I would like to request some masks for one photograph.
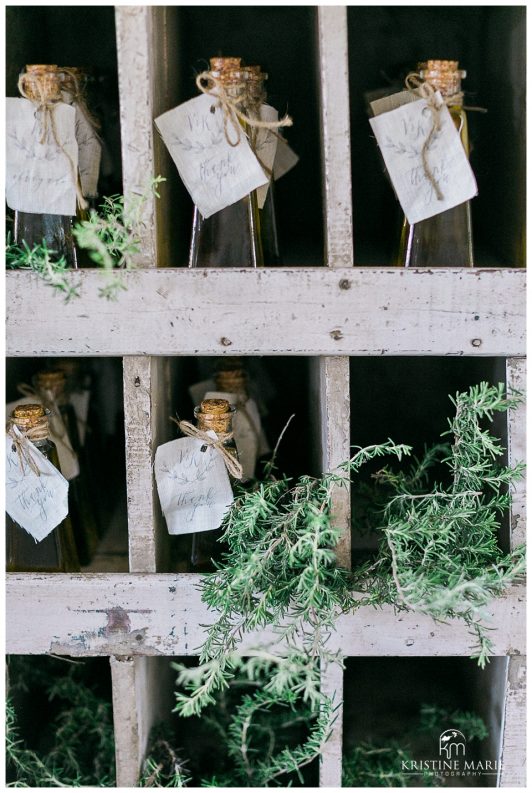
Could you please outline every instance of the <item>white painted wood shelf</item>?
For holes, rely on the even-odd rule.
[[[168,573],[165,565],[167,538],[151,471],[156,447],[172,437],[169,363],[181,356],[257,355],[310,356],[313,437],[322,470],[329,470],[350,455],[350,356],[464,356],[505,359],[507,386],[525,390],[525,272],[511,268],[410,270],[353,266],[353,204],[351,192],[347,8],[320,5],[316,11],[324,217],[325,267],[206,270],[161,267],[173,260],[170,239],[171,205],[148,201],[138,270],[124,275],[127,288],[114,303],[98,297],[103,274],[88,270],[75,272],[83,296],[66,304],[38,279],[22,272],[7,274],[7,356],[122,356],[126,445],[129,574],[7,575],[7,652],[25,654],[108,655],[111,661],[118,787],[136,786],[152,725],[172,709],[168,656],[196,654],[209,616],[199,597],[196,575]],[[173,107],[179,73],[171,43],[178,27],[178,7],[122,6],[115,8],[119,78],[123,181],[125,196],[140,188],[148,174],[170,173],[173,168],[153,127],[153,117]],[[413,613],[365,607],[340,617],[330,643],[348,656],[469,657],[473,639],[462,623],[439,624]],[[515,587],[489,607],[495,654],[510,660],[500,665],[504,718],[499,719],[493,740],[503,765],[499,785],[525,786],[524,589]],[[321,787],[342,785],[342,706],[320,764]],[[334,516],[343,533],[337,559],[348,568],[351,557],[350,489],[340,488],[334,498]],[[509,462],[524,459],[524,408],[519,408],[506,422]],[[510,547],[525,539],[524,483],[516,487],[510,519]],[[328,670],[322,684],[341,701],[345,680],[337,670]],[[251,637],[242,651],[267,635]]]

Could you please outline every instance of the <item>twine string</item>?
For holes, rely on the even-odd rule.
[[[221,80],[208,71],[204,71],[196,76],[196,85],[201,92],[216,99],[218,107],[222,108],[224,119],[224,132],[227,143],[233,147],[239,146],[243,129],[239,121],[246,125],[250,130],[267,129],[273,132],[281,128],[293,126],[293,119],[287,114],[277,121],[265,121],[247,114],[238,107],[244,102],[245,94],[245,83],[237,83],[233,86],[237,95],[234,99],[230,96]],[[236,134],[236,141],[231,138],[228,131],[229,123],[233,128]]]
[[[78,458],[71,444],[64,421],[63,422],[58,404],[52,392],[47,389],[36,389],[29,385],[24,383],[18,383],[17,388],[21,396],[30,397],[40,402],[49,412],[48,420],[57,445],[62,447],[71,455]]]
[[[215,433],[217,437],[213,438],[205,431],[200,429],[190,422],[177,420],[173,417],[169,418],[176,423],[183,434],[187,436],[201,440],[205,446],[213,447],[219,451],[223,459],[229,474],[235,479],[241,480],[243,477],[243,470],[242,466],[228,450],[224,447],[223,443],[233,438],[233,433]]]
[[[78,204],[81,209],[87,209],[89,205],[82,193],[79,182],[77,170],[71,157],[59,139],[55,119],[55,110],[60,100],[50,100],[45,94],[44,88],[39,80],[33,80],[32,87],[38,95],[37,101],[31,94],[28,94],[24,86],[26,73],[22,73],[19,78],[18,85],[18,89],[21,95],[36,106],[36,113],[41,114],[41,124],[42,132],[39,144],[44,145],[47,141],[51,130],[53,140],[57,147],[67,159],[69,166]]]
[[[36,440],[42,440],[48,438],[48,423],[47,416],[44,416],[39,420],[32,427],[23,432],[11,418],[6,425],[6,432],[11,439],[17,454],[21,471],[25,475],[26,471],[25,466],[26,464],[36,476],[40,476],[41,472],[31,452],[29,442]]]
[[[415,93],[426,101],[432,117],[432,123],[430,131],[425,141],[421,151],[421,156],[423,165],[424,173],[431,185],[439,201],[443,200],[444,196],[434,175],[430,168],[428,160],[428,152],[435,135],[440,131],[441,125],[441,112],[443,108],[447,103],[451,104],[450,100],[454,99],[455,103],[459,97],[461,101],[461,94],[452,97],[448,97],[446,101],[438,101],[435,90],[429,82],[423,80],[419,74],[412,72],[407,75],[405,79],[406,88],[411,92]]]

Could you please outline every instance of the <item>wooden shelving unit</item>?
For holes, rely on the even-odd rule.
[[[7,576],[7,652],[24,654],[109,655],[112,672],[118,786],[136,786],[151,726],[172,709],[167,656],[194,655],[203,638],[200,625],[208,621],[193,575],[170,573],[165,566],[167,538],[151,470],[156,446],[172,438],[169,358],[187,355],[310,355],[311,381],[315,404],[312,432],[323,470],[329,470],[350,455],[349,356],[477,356],[505,358],[507,386],[525,390],[524,271],[519,269],[432,270],[418,271],[353,266],[347,11],[345,7],[317,7],[316,13],[321,115],[325,267],[219,271],[172,268],[172,252],[166,228],[172,223],[170,202],[148,203],[138,271],[127,275],[127,289],[114,304],[98,298],[102,274],[88,270],[75,274],[82,283],[82,298],[61,306],[50,289],[26,273],[7,273],[7,356],[121,356],[123,361],[129,552],[129,574],[52,575],[12,574]],[[153,117],[173,106],[179,74],[168,45],[177,28],[176,8],[160,7],[116,7],[123,183],[125,195],[144,185],[147,175],[172,171],[153,126]],[[471,638],[461,624],[440,625],[417,615],[365,608],[341,618],[331,642],[349,656],[469,656]],[[518,586],[491,606],[495,655],[509,659],[503,667],[504,713],[493,739],[503,763],[499,786],[525,786],[524,591]],[[341,786],[342,756],[342,708],[320,764],[320,785]],[[347,566],[350,559],[350,501],[348,488],[336,492],[335,516],[344,533],[337,558]],[[508,417],[507,432],[510,462],[524,459],[524,407]],[[511,546],[521,543],[525,537],[524,484],[515,492],[511,517]],[[334,671],[324,678],[324,686],[342,701],[342,673]]]

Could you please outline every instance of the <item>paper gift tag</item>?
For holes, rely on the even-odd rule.
[[[278,141],[273,168],[273,174],[274,180],[277,180],[287,173],[300,161],[298,156],[284,139]]]
[[[264,205],[269,187],[271,177],[270,174],[273,174],[273,169],[278,141],[278,137],[270,130],[263,128],[257,128],[255,144],[255,152],[260,163],[264,167],[268,180],[267,184],[260,187],[256,191],[258,207],[262,209]],[[268,105],[265,104],[261,106],[260,116],[261,120],[269,122],[278,121],[278,111]]]
[[[75,106],[76,113],[75,132],[78,147],[79,173],[82,193],[86,198],[97,197],[98,193],[98,183],[102,150],[101,143],[98,136],[82,111],[78,106]]]
[[[261,434],[261,419],[255,401],[250,398],[245,402],[244,411],[238,400],[238,394],[218,391],[210,391],[205,394],[205,399],[225,399],[236,408],[232,423],[235,442],[237,447],[239,459],[243,469],[243,481],[255,477],[255,470],[259,449],[259,445]]]
[[[25,461],[21,467],[18,453],[11,437],[6,434],[6,511],[14,521],[28,532],[38,542],[44,539],[68,514],[68,482],[61,474],[31,442],[25,440],[25,449],[37,465],[40,473],[38,476]],[[21,438],[22,434],[13,426],[13,431]]]
[[[30,213],[74,216],[76,212],[76,193],[71,166],[66,155],[56,143],[49,123],[45,142],[40,142],[43,131],[42,120],[45,114],[37,111],[34,103],[22,98],[7,98],[6,103],[6,202],[11,209]],[[75,136],[75,123],[76,113],[73,107],[59,102],[52,111],[58,140],[70,157],[75,170],[78,165],[78,148]]]
[[[370,120],[397,196],[409,223],[414,224],[467,201],[477,194],[476,181],[457,131],[447,107],[443,105],[440,114],[441,128],[433,137],[427,154],[430,171],[443,194],[443,199],[439,201],[432,184],[425,174],[422,159],[422,150],[432,128],[432,113],[425,99],[420,99],[383,113]],[[437,91],[435,95],[438,102],[444,101]]]
[[[222,108],[217,105],[217,99],[204,94],[178,106],[155,119],[155,123],[188,191],[203,217],[206,218],[241,199],[260,186],[267,183],[268,179],[258,162],[242,130],[239,144],[233,147],[227,141],[224,132],[224,117]],[[236,139],[236,132],[232,124],[228,122],[228,133],[231,140]]]
[[[85,441],[90,399],[90,389],[82,389],[80,390],[72,391],[69,396],[69,399],[74,409],[76,416],[80,443],[83,447]]]
[[[167,524],[169,534],[174,535],[203,532],[219,528],[233,500],[233,495],[226,467],[222,456],[214,447],[204,445],[200,439],[186,437],[169,442],[158,447],[155,456],[154,468],[160,502]],[[211,437],[216,438],[215,432],[209,431]]]
[[[80,471],[78,457],[72,448],[68,438],[65,425],[60,415],[49,416],[49,426],[50,438],[56,446],[62,475],[70,481],[79,475]],[[34,396],[22,397],[18,400],[10,403],[6,405],[6,416],[10,416],[16,406],[22,404],[41,404],[40,400],[35,394]]]

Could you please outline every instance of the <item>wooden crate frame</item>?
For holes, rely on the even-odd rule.
[[[135,786],[146,749],[150,727],[168,710],[169,672],[164,656],[195,654],[207,618],[195,587],[197,576],[162,573],[166,537],[151,470],[155,448],[170,438],[168,356],[238,354],[311,355],[313,388],[319,396],[319,429],[316,441],[324,471],[349,457],[349,355],[476,355],[505,357],[508,386],[525,390],[524,272],[520,270],[408,270],[353,267],[347,31],[346,7],[317,7],[321,106],[326,268],[213,271],[155,269],[159,261],[170,261],[164,230],[169,208],[149,202],[145,210],[145,233],[137,263],[144,269],[128,275],[128,289],[115,304],[98,299],[101,273],[82,271],[83,299],[56,309],[51,291],[27,273],[7,274],[7,354],[14,356],[117,355],[123,357],[130,574],[45,575],[15,574],[7,575],[7,652],[111,656],[118,786]],[[159,173],[166,155],[153,129],[153,117],[166,110],[176,71],[156,39],[172,30],[174,17],[165,6],[116,7],[124,193],[137,189],[149,173]],[[441,625],[418,615],[364,608],[340,618],[332,641],[348,655],[435,656],[468,656],[470,637],[461,624]],[[502,786],[525,786],[524,591],[516,586],[492,606],[496,655],[507,657],[503,723],[499,751],[504,765],[498,783]],[[341,786],[342,709],[320,763],[320,786]],[[334,493],[335,519],[344,531],[337,558],[348,565],[350,556],[349,491],[343,488]],[[508,416],[509,461],[524,460],[524,407]],[[525,539],[524,484],[516,488],[511,515],[511,547]],[[322,685],[342,701],[343,673],[336,669],[327,671]],[[36,310],[41,318],[38,340],[34,336]],[[203,301],[209,308],[208,316],[200,311]]]

